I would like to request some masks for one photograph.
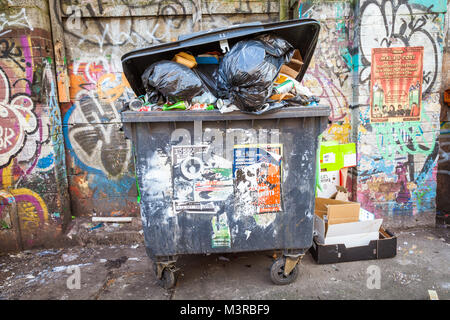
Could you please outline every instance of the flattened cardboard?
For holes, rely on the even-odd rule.
[[[325,235],[322,234],[318,234],[320,242],[326,245],[335,244],[344,244],[348,248],[368,245],[370,241],[379,239],[379,230],[383,220],[381,219],[376,219],[374,220],[370,220],[346,223],[328,225],[328,227]]]

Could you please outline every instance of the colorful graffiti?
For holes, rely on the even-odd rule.
[[[46,30],[32,27],[24,7],[9,15],[5,13],[0,14],[0,189],[6,194],[11,195],[13,201],[0,204],[0,216],[7,212],[13,203],[19,220],[20,228],[12,220],[12,227],[20,231],[23,242],[27,247],[37,244],[41,241],[38,235],[44,232],[55,235],[61,232],[62,219],[50,220],[49,215],[66,211],[63,207],[67,196],[67,182],[65,170],[64,144],[61,127],[61,117],[58,102],[51,56],[44,50],[51,45],[50,33]]]
[[[63,130],[68,153],[69,181],[73,209],[82,208],[84,215],[93,212],[109,215],[115,210],[124,215],[134,215],[138,210],[131,142],[124,139],[119,112],[124,101],[129,100],[134,94],[122,72],[121,56],[131,50],[163,42],[173,41],[180,35],[205,30],[220,28],[236,23],[255,21],[271,21],[278,18],[278,0],[262,1],[214,2],[201,0],[189,1],[150,1],[138,3],[129,0],[109,1],[107,4],[85,0],[62,1],[57,20],[64,33],[65,49],[70,81],[70,104],[63,104]],[[58,8],[57,1],[53,0],[50,4]],[[218,9],[225,14],[215,14]],[[99,18],[107,14],[107,19]]]
[[[331,111],[330,120],[334,122],[345,120],[349,124],[349,100],[352,94],[351,82],[355,58],[351,52],[352,45],[352,34],[353,26],[352,19],[349,18],[351,10],[350,4],[344,2],[330,3],[314,3],[314,1],[300,2],[299,16],[303,18],[313,18],[318,19],[321,23],[321,31],[319,35],[319,39],[313,59],[303,79],[303,84],[312,90],[313,93],[321,98],[321,103],[331,106]],[[342,129],[346,132],[346,126]]]
[[[359,44],[361,56],[359,79],[361,83],[368,85],[370,77],[371,53],[371,48],[379,48],[417,46],[424,46],[424,56],[427,57],[426,62],[423,67],[423,78],[424,84],[423,93],[426,95],[439,90],[439,82],[438,77],[442,60],[442,50],[444,18],[443,10],[439,11],[440,6],[431,5],[427,6],[418,2],[414,3],[407,0],[390,1],[392,0],[367,0],[361,2],[360,12],[361,30],[359,34]]]
[[[438,95],[439,85],[439,73],[442,57],[442,46],[443,14],[434,7],[406,1],[369,0],[361,2],[360,9],[361,14],[360,19],[361,23],[358,41],[360,56],[359,81],[361,85],[358,93],[360,101],[365,107],[369,101],[371,48],[380,48],[414,46],[424,47],[423,78],[423,109],[421,113],[421,121],[389,123],[369,123],[369,109],[360,107],[360,120],[366,132],[358,132],[359,151],[359,171],[356,197],[361,203],[362,207],[380,216],[412,216],[421,213],[433,214],[435,208],[437,161],[439,147],[437,140],[439,134],[437,114],[440,108]]]

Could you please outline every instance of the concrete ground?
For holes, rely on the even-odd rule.
[[[129,244],[87,244],[61,249],[34,250],[0,256],[0,299],[159,299],[163,300],[176,299],[252,299],[285,299],[289,300],[298,299],[429,299],[428,290],[435,290],[441,300],[450,300],[450,249],[448,229],[442,228],[417,228],[405,230],[394,230],[398,238],[398,249],[397,256],[391,259],[350,262],[318,266],[308,252],[301,263],[299,276],[296,282],[285,286],[274,285],[269,278],[269,272],[274,252],[256,252],[220,255],[220,254],[185,256],[180,257],[177,265],[181,268],[175,289],[167,290],[160,287],[142,243]],[[378,266],[381,271],[380,289],[368,289],[367,284],[368,277],[367,268],[372,265]],[[71,282],[75,275],[67,272],[70,265],[79,265],[80,289],[68,288],[76,282]]]

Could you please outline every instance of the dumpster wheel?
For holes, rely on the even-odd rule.
[[[175,267],[175,260],[170,260],[168,261],[158,261],[157,263],[153,263],[153,269],[158,280],[158,284],[165,289],[170,289],[174,287],[176,283],[176,273],[179,269]]]
[[[289,284],[293,282],[297,279],[299,271],[298,270],[298,265],[295,265],[295,266],[289,274],[290,275],[284,275],[284,270],[286,262],[286,258],[284,257],[282,258],[278,258],[272,265],[270,271],[270,277],[273,282],[278,285],[284,285]]]
[[[176,282],[175,272],[171,271],[169,268],[165,268],[162,273],[162,276],[160,280],[159,281],[160,285],[165,289],[170,289],[174,287]]]

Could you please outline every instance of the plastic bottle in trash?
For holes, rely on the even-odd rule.
[[[291,80],[287,80],[274,88],[275,92],[278,94],[282,94],[287,93],[293,89],[294,87],[294,82]]]

